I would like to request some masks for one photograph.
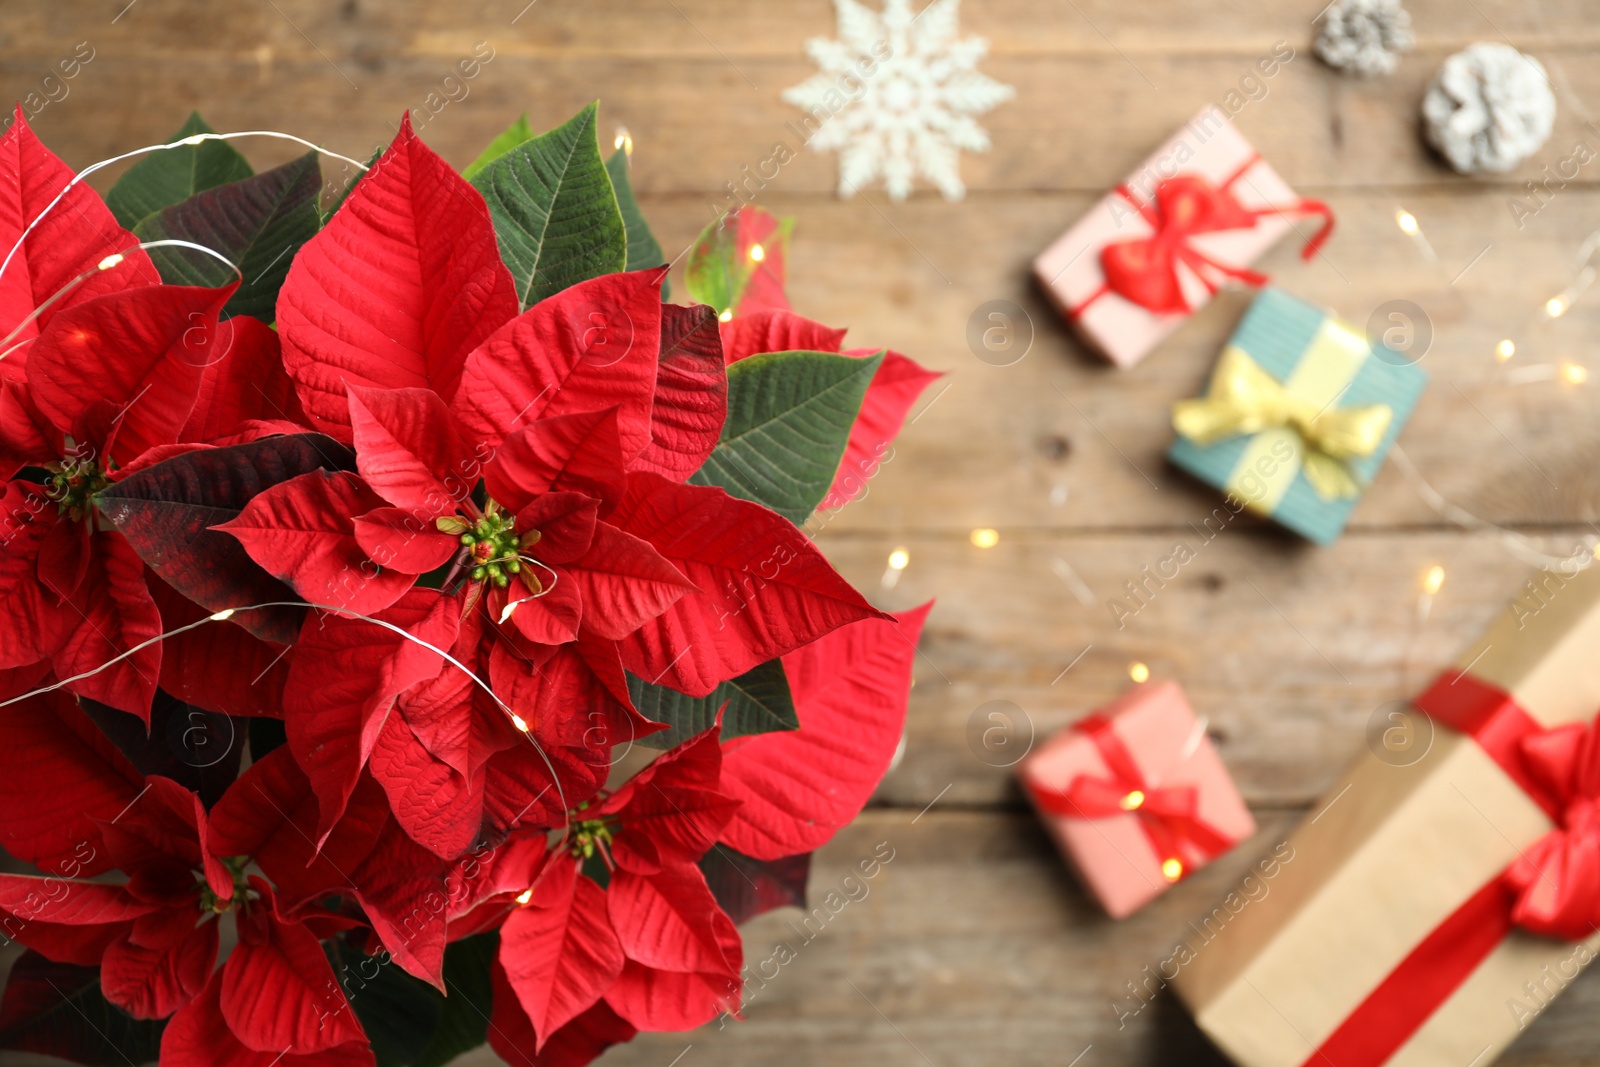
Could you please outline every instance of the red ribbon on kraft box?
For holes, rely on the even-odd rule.
[[[1305,1067],[1334,1063],[1344,1067],[1385,1064],[1514,929],[1562,941],[1579,941],[1600,930],[1600,722],[1543,728],[1505,692],[1465,672],[1446,672],[1415,703],[1439,724],[1468,735],[1556,823],[1554,828],[1519,854],[1519,858],[1465,901],[1402,960],[1305,1062]]]

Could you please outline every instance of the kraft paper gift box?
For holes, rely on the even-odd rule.
[[[1600,825],[1594,802],[1600,791],[1600,741],[1593,728],[1600,697],[1600,565],[1578,573],[1543,572],[1537,579],[1540,596],[1519,600],[1416,701],[1420,710],[1394,739],[1409,746],[1372,743],[1278,850],[1281,863],[1269,890],[1214,931],[1178,946],[1176,988],[1203,1030],[1243,1067],[1437,1067],[1487,1067],[1600,950]]]
[[[1136,911],[1183,877],[1202,867],[1256,830],[1254,820],[1177,683],[1140,683],[1113,702],[1057,734],[1020,764],[1019,778],[1063,856],[1110,917],[1121,919]]]
[[[1220,355],[1204,397],[1182,401],[1173,409],[1173,426],[1178,435],[1167,455],[1173,463],[1228,494],[1231,510],[1252,510],[1321,545],[1335,541],[1414,408],[1428,381],[1425,371],[1384,347],[1374,349],[1360,330],[1276,287],[1259,293]]]
[[[1294,216],[1316,214],[1324,221],[1303,252],[1310,259],[1332,228],[1332,212],[1321,202],[1300,198],[1233,125],[1224,112],[1214,106],[1203,109],[1035,260],[1034,275],[1056,306],[1088,344],[1117,366],[1133,366],[1229,280],[1260,286],[1267,279],[1248,268],[1294,226]]]

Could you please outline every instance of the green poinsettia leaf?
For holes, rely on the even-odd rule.
[[[430,985],[406,972],[388,957],[369,957],[342,943],[338,946],[340,969],[339,980],[362,1027],[370,1041],[378,1067],[410,1067],[417,1062],[417,1051],[431,1038],[439,1024],[446,998]]]
[[[738,311],[747,294],[758,298],[761,306],[787,306],[783,299],[785,265],[795,220],[791,217],[777,218],[762,210],[748,206],[717,219],[703,229],[690,249],[685,266],[685,281],[691,299],[712,306],[719,312]]]
[[[239,266],[242,277],[240,287],[224,308],[224,316],[247,314],[269,323],[274,320],[276,299],[296,251],[319,230],[320,167],[314,151],[297,160],[255,176],[208,189],[143,219],[134,231],[144,241],[180,239],[211,248]],[[217,258],[189,249],[172,247],[151,249],[152,259],[166,283],[217,287],[234,280],[234,272]]]
[[[667,265],[667,260],[659,243],[654,236],[632,190],[628,158],[625,151],[619,149],[606,161],[606,168],[610,176],[625,226],[627,245],[626,268],[631,271]],[[667,296],[663,278],[663,300]]]
[[[493,139],[472,163],[467,166],[462,173],[463,177],[470,182],[487,166],[511,150],[536,136],[524,112],[507,129]]]
[[[728,367],[728,413],[720,440],[702,467],[687,479],[693,484],[721,486],[732,495],[767,506],[798,525],[808,518],[827,493],[837,471],[865,393],[884,357],[882,352],[866,359],[805,350],[755,355]]]
[[[733,268],[735,239],[732,230],[720,219],[714,221],[702,230],[692,247],[685,265],[685,282],[690,298],[695,302],[710,305],[721,313],[732,307],[736,299],[736,280]]]
[[[774,659],[720,685],[708,696],[695,698],[629,675],[627,680],[630,694],[636,707],[649,720],[671,724],[670,728],[640,739],[640,743],[653,748],[670,749],[710,728],[726,702],[721,737],[725,739],[798,728],[799,723],[792,697],[781,661]]]
[[[102,993],[98,968],[56,963],[30,950],[21,955],[11,969],[0,1002],[0,1049],[43,1054],[95,1067],[123,1067],[127,1064],[154,1062],[159,1054],[161,1034],[167,1022],[134,1019],[107,1001]]]
[[[107,194],[105,201],[120,225],[131,230],[145,217],[207,189],[249,177],[254,173],[249,163],[228,142],[212,140],[154,152],[142,158],[128,169]],[[165,143],[175,144],[195,134],[216,132],[194,111],[180,130]]]
[[[524,309],[583,280],[624,270],[627,264],[626,228],[611,181],[600,153],[596,130],[598,104],[591,104],[565,125],[520,144],[486,166],[473,182],[487,201],[502,256],[515,280],[519,298]]]
[[[413,1062],[413,1067],[441,1067],[465,1052],[483,1045],[486,1041],[492,998],[490,967],[499,949],[499,933],[490,932],[461,939],[447,945],[442,972],[447,991],[432,1039]]]

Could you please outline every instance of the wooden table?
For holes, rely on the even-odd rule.
[[[949,376],[930,390],[865,499],[830,517],[817,538],[842,571],[883,607],[904,608],[937,596],[917,671],[904,758],[860,820],[819,854],[811,887],[819,899],[882,841],[895,855],[868,890],[806,941],[792,909],[749,924],[745,944],[753,963],[787,940],[796,957],[752,997],[744,1024],[642,1039],[608,1056],[608,1064],[1050,1065],[1191,1064],[1216,1059],[1169,994],[1120,1026],[1112,1002],[1303,813],[1361,744],[1368,719],[1386,702],[1411,694],[1517,592],[1528,571],[1495,533],[1464,530],[1443,519],[1390,461],[1337,546],[1318,550],[1253,522],[1233,523],[1120,629],[1105,602],[1187,541],[1217,498],[1164,464],[1170,402],[1195,393],[1248,298],[1225,294],[1131,372],[1105,368],[1067,334],[1028,278],[1029,260],[1198,107],[1244,87],[1236,124],[1300,192],[1329,201],[1341,223],[1325,254],[1306,266],[1286,242],[1263,265],[1290,288],[1361,323],[1386,301],[1412,301],[1432,331],[1431,385],[1402,441],[1417,470],[1451,503],[1563,553],[1596,529],[1600,425],[1594,385],[1515,381],[1514,368],[1592,359],[1600,302],[1593,294],[1552,323],[1539,310],[1573,276],[1578,245],[1600,222],[1600,163],[1590,164],[1521,223],[1511,205],[1581,144],[1600,150],[1600,13],[1592,0],[1411,0],[1419,43],[1392,78],[1342,80],[1311,57],[1309,23],[1321,3],[967,0],[962,29],[991,39],[983,69],[1018,93],[984,119],[995,147],[961,163],[971,195],[954,205],[923,192],[896,206],[878,189],[844,202],[834,198],[836,159],[804,152],[760,193],[763,207],[798,217],[789,292],[802,313],[849,328],[854,344],[891,345]],[[454,63],[486,41],[494,56],[422,129],[425,140],[460,166],[521,110],[546,129],[599,96],[604,132],[624,124],[635,138],[634,184],[670,255],[710,219],[724,184],[768,157],[798,113],[778,95],[813,72],[802,43],[835,30],[827,0],[748,4],[730,0],[343,0],[134,0],[8,6],[0,27],[4,95],[21,98],[85,40],[95,56],[34,121],[44,138],[76,167],[166,137],[195,105],[216,128],[289,130],[357,158],[389,138],[403,108],[436,105]],[[1013,701],[1039,738],[1124,688],[1133,660],[1184,684],[1262,824],[1257,838],[1126,923],[1102,919],[1063,870],[1004,768],[968,742],[980,704]],[[1425,82],[1446,55],[1471,41],[1506,39],[1550,68],[1561,108],[1553,138],[1529,163],[1499,180],[1456,178],[1419,144],[1417,113]],[[1581,980],[1504,1058],[1518,1065],[1595,1063],[1600,1035],[1600,977]],[[1021,304],[1037,334],[1026,359],[1000,368],[977,359],[965,340],[969,316],[991,299]],[[1253,64],[1286,40],[1295,58],[1252,90]],[[1425,619],[1418,610],[1422,574],[1437,563],[1447,576]],[[882,588],[886,556],[899,545],[911,555],[898,586]],[[1400,207],[1419,219],[1434,260],[1395,226]],[[245,146],[258,165],[287,159],[289,149],[265,141]],[[999,530],[995,548],[974,547],[970,530]],[[1507,367],[1493,353],[1505,336],[1519,349]]]

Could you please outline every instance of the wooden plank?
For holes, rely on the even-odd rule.
[[[1117,372],[1086,352],[1032,283],[1026,264],[1093,201],[1072,196],[981,199],[957,210],[928,201],[875,212],[861,205],[779,196],[759,202],[798,217],[789,287],[797,310],[830,324],[849,325],[852,345],[891,345],[949,376],[931,387],[864,498],[829,519],[830,530],[1181,527],[1212,512],[1221,496],[1165,464],[1172,402],[1200,392],[1220,348],[1249,301],[1245,293],[1225,293],[1132,370]],[[1503,190],[1337,194],[1329,198],[1341,222],[1323,257],[1305,265],[1294,241],[1281,244],[1261,265],[1291,291],[1363,326],[1394,300],[1414,303],[1434,337],[1421,363],[1433,380],[1400,443],[1427,480],[1455,504],[1501,524],[1590,522],[1600,518],[1600,499],[1584,489],[1600,435],[1595,387],[1548,380],[1510,385],[1525,366],[1593,362],[1585,342],[1600,325],[1600,301],[1592,291],[1557,321],[1542,315],[1543,302],[1572,281],[1578,246],[1600,212],[1600,197],[1587,190],[1562,190],[1520,229]],[[968,322],[982,305],[1000,298],[1024,308],[1037,334],[1028,356],[1012,366],[987,365],[967,345]],[[1352,516],[1355,529],[1443,524],[1392,460]],[[711,212],[691,199],[669,197],[644,204],[671,255],[684,247]],[[1394,210],[1403,205],[1419,219],[1439,258],[1431,264],[1394,223]],[[1493,353],[1501,338],[1515,337],[1520,353],[1503,367]]]
[[[525,55],[662,57],[779,57],[797,54],[806,38],[836,32],[832,5],[823,0],[794,4],[749,5],[733,0],[679,0],[671,4],[592,0],[581,5],[473,0],[445,5],[418,0],[328,4],[302,0],[221,9],[202,0],[110,0],[96,5],[29,6],[7,16],[7,53],[51,58],[55,42],[87,36],[110,43],[138,41],[151,57],[270,49],[278,56],[436,56],[445,58],[483,38]],[[1081,0],[1067,9],[1052,0],[987,0],[960,8],[962,32],[987,37],[994,54],[1136,55],[1217,53],[1250,56],[1286,39],[1298,48],[1312,38],[1310,6],[1157,0],[1132,8],[1111,0]],[[1421,48],[1454,48],[1475,40],[1508,40],[1519,47],[1570,50],[1600,41],[1591,8],[1581,0],[1527,4],[1511,0],[1480,0],[1468,11],[1450,0],[1418,0],[1408,5]]]
[[[1027,749],[1128,687],[1130,663],[1145,662],[1155,679],[1179,679],[1247,799],[1261,805],[1305,805],[1320,796],[1364,743],[1369,724],[1421,689],[1523,591],[1531,571],[1491,538],[1422,532],[1352,534],[1328,550],[1315,549],[1253,529],[1224,527],[1207,542],[1202,531],[1065,535],[1034,531],[1003,535],[996,548],[891,530],[844,537],[825,530],[819,542],[843,575],[885,609],[899,610],[937,598],[922,638],[910,708],[905,758],[879,789],[881,801],[916,809],[935,799],[959,805],[1021,804],[1011,766]],[[1433,564],[1446,568],[1446,583],[1423,619],[1419,615],[1422,577]],[[882,586],[889,551],[905,546],[911,561],[892,591]],[[1550,538],[1552,549],[1578,541],[1575,528]]]
[[[539,129],[554,126],[597,97],[604,98],[603,129],[626,124],[636,136],[640,192],[722,196],[723,184],[760,170],[781,143],[799,156],[779,169],[775,184],[786,193],[831,193],[837,185],[837,159],[802,149],[801,113],[778,95],[814,72],[803,56],[724,61],[498,54],[472,80],[450,89],[444,80],[470,49],[470,41],[451,57],[394,55],[379,50],[347,56],[206,53],[160,59],[161,78],[151,78],[151,58],[107,43],[67,86],[66,98],[39,111],[37,125],[65,156],[80,166],[167,136],[198,105],[219,129],[287,129],[359,159],[387,140],[404,109],[432,109],[425,138],[461,166],[522,110]],[[1118,56],[1019,55],[991,60],[987,72],[1017,88],[1017,97],[984,117],[994,149],[962,159],[962,177],[974,191],[1101,191],[1121,179],[1170,133],[1207,103],[1226,104],[1255,69],[1253,57],[1162,54],[1131,61]],[[1257,102],[1233,104],[1240,127],[1291,182],[1307,189],[1447,185],[1464,190],[1490,183],[1456,177],[1417,138],[1417,100],[1443,52],[1421,52],[1392,79],[1366,83],[1341,79],[1302,54],[1257,91]],[[1564,66],[1561,108],[1551,143],[1495,186],[1512,189],[1557,167],[1579,141],[1600,150],[1582,101],[1600,99],[1600,65],[1572,61]],[[9,59],[0,66],[0,90],[13,99],[38,92],[51,61]],[[1600,167],[1578,168],[1575,184],[1595,185]],[[1064,107],[1061,100],[1095,98],[1094,108]],[[262,159],[287,158],[292,151],[267,149]]]

